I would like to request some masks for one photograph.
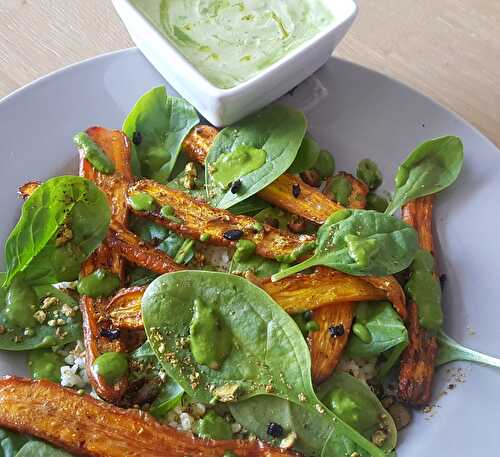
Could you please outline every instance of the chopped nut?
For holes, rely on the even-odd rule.
[[[235,383],[228,383],[214,389],[213,393],[217,400],[221,402],[228,402],[236,400],[236,394],[239,388],[239,385]]]
[[[35,312],[33,316],[36,321],[40,323],[43,323],[46,319],[46,313],[42,310],[38,310],[40,311]]]
[[[58,299],[57,298],[53,296],[48,296],[50,297],[47,297],[43,300],[41,308],[44,310],[45,310],[58,303]]]
[[[64,319],[59,318],[56,320],[56,324],[59,326],[61,326],[65,325],[65,323]]]
[[[56,325],[56,320],[54,319],[52,319],[48,321],[47,324],[47,325],[51,327],[55,327]]]
[[[307,399],[304,393],[301,392],[298,394],[298,398],[300,402],[305,402]]]
[[[55,241],[56,246],[59,247],[64,245],[68,242],[73,238],[73,233],[71,229],[68,225],[65,224],[60,231]]]
[[[284,449],[288,449],[291,448],[297,439],[297,435],[295,432],[291,432],[281,441],[280,446],[280,448]]]
[[[67,304],[63,304],[61,310],[62,313],[67,317],[73,317],[75,314],[75,310],[68,305]]]
[[[380,430],[376,430],[372,435],[371,440],[377,447],[382,447],[387,439],[387,435],[384,431]]]

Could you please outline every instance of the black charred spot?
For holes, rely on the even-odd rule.
[[[331,337],[339,337],[344,335],[345,331],[343,324],[338,324],[340,325],[333,325],[328,328],[328,330],[330,334]]]
[[[283,427],[279,424],[278,423],[270,422],[268,425],[267,430],[267,434],[273,437],[274,438],[278,438],[283,436],[284,431]]]
[[[236,229],[232,229],[234,230],[229,230],[224,233],[223,236],[226,239],[232,241],[238,241],[243,236],[244,232],[242,230]]]
[[[132,140],[134,145],[139,146],[142,142],[142,135],[139,131],[135,131],[133,134],[133,136]]]

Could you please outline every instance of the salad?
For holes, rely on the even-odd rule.
[[[437,194],[457,181],[464,162],[463,145],[458,137],[446,136],[421,143],[399,167],[392,196],[379,190],[384,179],[375,161],[362,159],[354,174],[336,171],[334,158],[311,137],[304,114],[286,106],[273,105],[221,131],[201,123],[195,109],[184,100],[168,95],[163,86],[142,95],[118,131],[95,126],[75,135],[74,142],[80,157],[80,176],[61,176],[22,185],[19,191],[24,201],[19,220],[5,243],[5,272],[0,275],[0,351],[25,352],[32,379],[11,376],[0,379],[0,456],[172,456],[252,457],[256,456],[373,457],[396,456],[397,432],[411,423],[412,408],[423,408],[431,402],[433,374],[437,366],[456,360],[467,360],[500,367],[500,361],[459,345],[443,332],[442,289],[445,277],[438,273],[434,256],[433,204]]]

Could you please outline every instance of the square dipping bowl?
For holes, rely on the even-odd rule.
[[[333,22],[322,31],[283,57],[248,80],[228,89],[222,89],[214,85],[192,64],[184,56],[129,0],[113,0],[114,6],[135,43],[149,61],[178,93],[187,100],[214,126],[219,127],[232,124],[269,104],[295,87],[315,72],[327,62],[336,47],[344,37],[355,19],[357,7],[353,0],[327,0],[323,3],[333,14]]]

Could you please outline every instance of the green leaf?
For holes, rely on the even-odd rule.
[[[322,451],[332,432],[332,427],[330,419],[316,411],[312,411],[292,402],[271,395],[261,395],[230,405],[230,410],[235,420],[251,433],[255,434],[261,440],[279,446],[281,438],[273,439],[267,432],[268,425],[272,422],[277,423],[283,427],[285,436],[292,431],[297,434],[297,439],[294,444],[293,449],[309,457],[320,457]]]
[[[253,215],[271,206],[265,201],[254,195],[238,203],[230,208],[231,213],[238,215]]]
[[[72,455],[60,449],[55,448],[48,444],[40,441],[30,441],[24,445],[16,455],[16,457],[70,457]]]
[[[0,294],[0,325],[4,327],[6,331],[0,335],[0,350],[13,351],[22,351],[53,347],[53,346],[65,344],[76,341],[82,338],[82,333],[81,316],[78,308],[78,304],[73,298],[52,286],[36,286],[34,289],[37,299],[37,307],[34,309],[27,309],[26,312],[33,314],[39,310],[44,299],[48,297],[55,297],[54,304],[42,311],[46,314],[46,318],[42,324],[36,321],[34,326],[27,329],[23,327],[18,327],[12,324],[8,316],[7,307],[5,301],[5,289]],[[77,310],[73,316],[65,316],[61,311],[64,305],[72,309],[76,308]],[[64,325],[56,326],[48,326],[49,321],[58,318],[64,320]],[[0,273],[0,280],[2,279],[3,273]],[[56,314],[61,317],[56,318]]]
[[[303,114],[290,108],[279,105],[271,105],[258,113],[222,130],[215,139],[207,156],[205,168],[208,200],[216,207],[227,209],[255,194],[279,177],[290,167],[296,156],[305,134],[307,125]],[[230,189],[222,186],[213,179],[214,165],[223,154],[240,154],[242,147],[266,152],[264,164],[245,174],[235,173],[231,180],[239,179],[241,183],[240,189],[237,193],[233,194]],[[252,161],[252,154],[248,153],[247,159],[240,166],[247,165],[248,171],[254,167],[248,167]]]
[[[437,336],[439,344],[439,351],[436,365],[439,366],[454,361],[468,361],[500,368],[500,359],[472,350],[463,346],[448,336],[441,330],[438,332]]]
[[[455,136],[446,136],[421,143],[400,166],[395,179],[396,187],[393,198],[386,210],[386,214],[393,214],[405,204],[414,199],[439,192],[453,184],[458,177],[462,168],[464,158],[463,145],[460,139]]]
[[[5,259],[7,270],[4,285],[9,285],[20,272],[24,273],[24,280],[32,284],[51,284],[59,282],[77,280],[81,264],[100,244],[107,232],[111,215],[106,196],[97,186],[87,179],[75,176],[63,176],[50,179],[36,189],[24,204],[20,220],[7,239],[5,247]],[[67,242],[61,243],[61,235],[67,235]]]
[[[391,275],[407,268],[411,263],[418,248],[418,238],[415,230],[407,224],[393,217],[370,210],[343,210],[335,213],[321,226],[317,233],[317,247],[313,256],[300,264],[288,268],[273,276],[273,282],[313,266],[324,265],[352,275],[363,275],[378,276]]]
[[[407,330],[402,320],[389,302],[363,302],[357,305],[355,323],[363,324],[369,332],[372,340],[368,343],[363,341],[354,334],[350,336],[346,351],[347,356],[352,358],[375,359],[383,354],[386,360],[379,369],[378,375],[382,377],[386,375],[399,358],[399,357],[408,344],[409,339]]]
[[[311,362],[308,347],[299,329],[291,317],[262,290],[243,278],[222,273],[198,271],[182,271],[163,275],[154,281],[147,289],[142,301],[142,314],[148,340],[167,373],[181,385],[189,396],[205,404],[212,400],[239,401],[267,393],[272,389],[273,395],[300,405],[311,411],[321,410],[341,433],[377,457],[385,454],[332,413],[324,409],[317,398],[312,386],[311,375]],[[210,305],[220,318],[220,326],[230,333],[232,342],[230,351],[217,369],[212,369],[196,362],[189,346],[182,343],[190,337],[189,330],[193,319],[195,299]]]
[[[313,168],[317,161],[319,157],[320,153],[320,147],[312,137],[308,134],[306,134],[303,140],[295,159],[290,167],[287,172],[293,174],[298,174]]]
[[[15,457],[18,451],[22,448],[24,444],[28,442],[30,438],[25,435],[21,434],[5,429],[0,428],[0,457]]]
[[[146,93],[138,100],[125,120],[122,129],[131,140],[138,131],[141,138],[140,145],[133,144],[132,159],[132,170],[135,176],[152,178],[161,183],[166,183],[176,163],[183,141],[192,128],[200,122],[195,109],[184,99],[168,96],[164,86],[160,86]]]
[[[346,422],[368,439],[371,439],[372,434],[377,430],[382,428],[387,436],[386,440],[381,448],[386,451],[390,451],[395,448],[397,441],[397,431],[394,421],[390,415],[385,409],[379,400],[366,384],[347,373],[339,372],[335,372],[332,376],[319,387],[318,396],[323,402],[328,407]]]

